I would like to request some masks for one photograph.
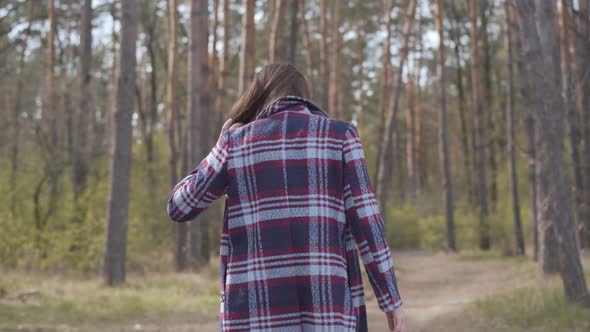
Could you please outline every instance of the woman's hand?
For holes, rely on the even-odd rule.
[[[230,118],[223,124],[222,128],[222,132],[226,130],[236,128],[244,125],[244,124],[240,122],[236,122],[234,123],[232,118]]]
[[[405,320],[405,314],[401,306],[391,311],[386,313],[387,319],[388,319],[389,331],[394,332],[404,332],[406,331]]]

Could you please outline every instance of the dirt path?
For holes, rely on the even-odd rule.
[[[434,331],[449,330],[439,325],[441,320],[460,312],[465,305],[477,299],[491,294],[509,290],[530,283],[531,278],[523,277],[523,266],[508,260],[462,260],[455,256],[442,253],[434,254],[422,251],[394,252],[394,260],[397,267],[398,282],[408,321],[408,332]],[[143,326],[131,330],[152,331],[195,331],[195,325],[199,332],[219,332],[219,320],[213,316],[211,319],[197,319],[197,321],[188,321],[172,326]],[[372,289],[368,286],[365,290],[369,325],[369,331],[387,331],[386,319],[383,313],[379,310],[374,298]]]

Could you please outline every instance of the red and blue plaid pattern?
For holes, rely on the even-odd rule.
[[[368,331],[359,255],[366,270],[380,309],[385,312],[393,310],[402,304],[397,285],[391,253],[385,237],[384,224],[369,179],[362,145],[355,124],[331,118],[309,100],[287,95],[276,100],[266,112],[261,112],[255,121],[221,133],[215,146],[196,168],[173,188],[166,208],[171,219],[182,223],[194,219],[215,200],[225,194],[226,200],[221,239],[221,280],[222,300],[220,309],[222,331]]]

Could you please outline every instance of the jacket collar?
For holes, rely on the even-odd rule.
[[[319,107],[309,100],[302,97],[294,96],[283,96],[278,98],[267,108],[259,113],[255,119],[256,120],[268,117],[274,114],[284,111],[296,111],[309,113],[325,117],[329,117],[328,114]]]

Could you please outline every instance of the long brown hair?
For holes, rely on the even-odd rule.
[[[230,115],[234,122],[248,123],[255,119],[258,114],[264,111],[271,105],[273,101],[280,97],[290,95],[310,99],[310,90],[304,75],[297,70],[292,64],[268,64],[256,73],[254,79],[243,94],[236,102],[233,106]]]

